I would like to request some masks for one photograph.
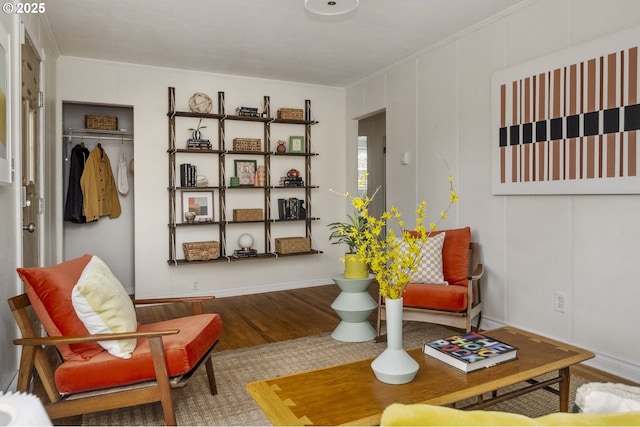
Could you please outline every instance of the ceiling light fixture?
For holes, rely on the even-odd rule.
[[[358,6],[360,0],[305,0],[305,7],[309,12],[320,15],[342,15],[354,11]]]

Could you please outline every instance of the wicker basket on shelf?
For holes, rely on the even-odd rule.
[[[303,110],[301,109],[289,108],[280,108],[277,112],[277,119],[298,120],[303,120]]]
[[[253,209],[233,209],[233,220],[238,222],[259,221],[263,220],[264,215],[263,213],[263,209],[259,208]]]
[[[249,138],[233,138],[233,151],[261,151],[262,147],[261,146],[261,139]]]
[[[103,130],[118,130],[118,116],[89,115],[85,115],[85,125],[86,129]]]
[[[286,237],[282,238],[275,238],[275,247],[276,253],[283,254],[300,253],[309,252],[311,249],[310,238],[302,237]]]
[[[182,244],[186,261],[202,261],[216,259],[220,257],[220,244],[216,241],[203,241],[199,242],[186,242]]]

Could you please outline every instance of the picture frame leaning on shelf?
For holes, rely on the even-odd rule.
[[[303,136],[290,136],[289,139],[289,143],[288,152],[293,153],[304,153],[305,151],[305,137]]]
[[[213,222],[214,218],[214,210],[213,191],[182,191],[182,223],[191,222],[186,219],[188,218],[187,213],[193,213],[195,216],[192,221],[195,222]]]
[[[256,173],[257,173],[257,160],[234,160],[234,168],[235,176],[239,178],[239,185],[244,186],[250,185],[253,186]]]

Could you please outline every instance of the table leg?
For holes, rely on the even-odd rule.
[[[570,368],[566,367],[559,370],[559,375],[561,379],[559,385],[559,402],[560,412],[568,412],[569,408],[570,377]]]

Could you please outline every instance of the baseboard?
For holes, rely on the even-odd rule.
[[[216,298],[262,293],[287,290],[320,286],[331,284],[336,285],[329,277],[323,278],[309,279],[302,281],[299,280],[287,282],[282,282],[249,286],[224,290],[216,293]]]
[[[630,380],[636,383],[640,383],[640,365],[634,364],[620,360],[610,355],[594,352],[596,357],[587,361],[583,362],[583,364],[607,373]],[[482,321],[481,328],[486,330],[498,328],[507,325],[499,321],[483,316]]]
[[[208,289],[197,293],[189,293],[189,296],[208,296],[213,294],[218,298],[229,297],[287,290],[329,285],[336,285],[329,277],[321,277],[299,281],[297,280],[288,282],[264,283],[240,287],[231,287],[227,289],[215,290]],[[184,294],[168,295],[164,294],[159,298],[178,297],[184,297]],[[148,295],[143,298],[154,298],[157,296],[150,296]]]
[[[640,384],[640,366],[623,361],[620,360],[608,355],[594,352],[597,357],[582,363],[591,367],[620,377],[634,382],[635,383]]]

